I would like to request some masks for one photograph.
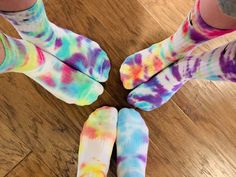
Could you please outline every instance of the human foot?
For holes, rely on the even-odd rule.
[[[97,43],[89,39],[84,36],[76,34],[71,31],[61,28],[50,22],[47,17],[42,0],[37,0],[35,4],[31,8],[18,12],[0,12],[5,18],[9,20],[19,33],[24,40],[27,40],[33,43],[40,48],[55,56],[60,60],[75,69],[78,70],[94,79],[99,82],[106,82],[109,76],[110,66],[110,62],[108,57],[106,53],[101,48]]]
[[[88,105],[92,103],[97,100],[98,96],[103,93],[103,88],[101,84],[88,77],[88,76],[80,72],[73,69],[59,60],[55,57],[43,51],[37,47],[27,41],[19,40],[9,37],[3,34],[0,34],[0,42],[2,42],[5,52],[5,57],[2,64],[0,64],[0,73],[9,72],[18,72],[23,73],[38,83],[47,90],[55,96],[64,101],[71,104],[76,104],[80,106]]]
[[[148,48],[134,54],[130,56],[125,60],[120,69],[120,76],[124,86],[127,89],[132,89],[143,83],[147,81],[156,74],[178,60],[182,59],[194,49],[198,45],[209,40],[231,32],[235,31],[235,29],[229,30],[219,29],[209,26],[202,18],[200,14],[200,0],[197,0],[196,4],[192,11],[183,23],[179,28],[175,34],[163,41],[159,43],[155,44]]]

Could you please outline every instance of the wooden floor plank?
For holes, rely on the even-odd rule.
[[[57,174],[61,176],[73,176],[76,174],[77,158],[77,153],[78,149],[80,132],[75,127],[67,118],[66,114],[61,114],[62,110],[60,110],[47,103],[47,100],[54,99],[51,95],[47,95],[48,93],[42,94],[45,96],[41,96],[34,87],[31,82],[23,76],[14,74],[15,75],[3,75],[0,80],[1,84],[0,103],[1,117],[1,121],[5,123],[13,131],[18,135],[25,144],[36,154],[38,158],[44,162]],[[73,119],[83,119],[81,115],[73,115]],[[43,91],[39,93],[45,92]]]
[[[82,111],[76,111],[77,107],[65,104],[52,96],[46,91],[22,75],[14,74],[0,75],[1,88],[0,99],[1,121],[5,123],[9,126],[11,130],[15,132],[21,139],[24,142],[28,145],[41,161],[45,163],[49,168],[59,176],[75,176],[77,171],[77,157],[79,142],[80,131],[81,127],[77,127],[72,123],[79,119],[79,122],[84,122],[87,118]],[[114,176],[113,172],[109,172],[110,176]]]
[[[179,26],[186,17],[186,16],[189,12],[195,1],[193,0],[184,1],[182,0],[171,1],[161,0],[138,0],[143,6],[150,14],[160,25],[162,29],[162,30],[166,32],[166,34],[171,35]]]
[[[206,81],[194,81],[187,84],[174,98],[175,101],[179,106],[191,119],[199,129],[203,136],[207,138],[209,145],[214,146],[213,152],[216,152],[215,156],[218,156],[222,158],[222,163],[224,164],[224,168],[229,168],[225,174],[222,172],[221,176],[235,176],[236,172],[236,160],[234,155],[236,151],[235,145],[236,141],[234,136],[236,129],[236,123],[233,115],[236,113],[235,104],[232,104],[232,100],[228,97],[228,99],[223,95],[220,92],[215,86],[214,83]],[[222,169],[221,167],[217,169]]]
[[[0,176],[2,177],[4,176],[10,171],[28,155],[31,151],[12,131],[0,121]]]
[[[232,177],[236,175],[235,160],[234,156],[235,150],[235,145],[231,142],[235,142],[233,138],[234,132],[228,139],[226,132],[221,132],[224,128],[225,125],[222,124],[221,131],[217,130],[217,128],[210,124],[214,124],[214,120],[210,121],[211,120],[199,120],[199,125],[197,123],[187,116],[183,116],[180,108],[179,111],[175,110],[175,115],[171,114],[175,108],[173,104],[172,109],[169,106],[169,117],[167,113],[165,119],[157,119],[154,126],[149,129],[152,131],[151,136],[152,140],[158,148],[158,152],[160,156],[163,156],[168,159],[171,164],[177,169],[179,170],[180,174],[176,175],[177,177],[186,176],[196,177],[201,176],[213,176],[211,177],[220,176],[232,176]],[[203,110],[203,115],[208,116]],[[230,131],[236,130],[232,127]],[[160,172],[160,176],[166,176],[161,173]],[[187,98],[181,95],[182,99]],[[153,122],[156,117],[153,117],[152,120]],[[203,126],[200,126],[200,121]],[[196,110],[202,110],[200,108]],[[156,137],[154,135],[156,131]]]
[[[85,35],[95,40],[107,51],[112,63],[112,69],[109,81],[104,84],[105,92],[93,106],[79,107],[72,105],[68,105],[57,99],[32,81],[21,75],[15,74],[0,75],[0,121],[9,127],[33,152],[15,168],[9,175],[27,177],[31,175],[50,176],[72,177],[76,175],[77,157],[80,131],[89,114],[99,107],[106,105],[114,106],[118,108],[129,107],[126,98],[128,92],[122,87],[119,77],[119,69],[124,59],[131,54],[166,38],[175,31],[190,9],[194,1],[175,0],[175,2],[163,0],[134,0],[130,1],[114,0],[79,0],[50,0],[45,3],[48,14],[50,20],[59,25]],[[180,177],[184,176],[195,177],[203,176],[222,177],[235,176],[235,166],[236,160],[234,156],[236,150],[235,145],[236,141],[234,137],[236,123],[233,118],[236,106],[232,99],[236,96],[234,85],[229,84],[195,81],[187,84],[171,101],[161,108],[149,113],[141,112],[150,130],[150,144],[147,171],[147,177]],[[213,41],[200,48],[199,52],[218,46],[232,39],[235,35],[230,35]],[[17,36],[16,32],[5,22],[1,18],[0,29],[10,35]],[[113,154],[110,171],[108,177],[115,177],[116,169],[115,154]],[[11,160],[11,156],[5,158]],[[0,142],[0,146],[4,143]]]
[[[5,176],[7,177],[57,177],[43,162],[39,160],[39,159],[34,153],[30,153],[22,162],[13,169],[10,173]]]

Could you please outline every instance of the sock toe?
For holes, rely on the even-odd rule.
[[[127,99],[130,104],[142,110],[147,111],[151,111],[155,109],[160,107],[169,101],[178,90],[184,85],[186,81],[185,80],[181,81],[177,81],[175,77],[173,77],[172,72],[172,68],[167,68],[157,75],[147,82],[142,84],[135,89],[131,92],[129,94]]]
[[[75,104],[83,106],[90,105],[95,102],[98,98],[104,91],[104,90],[103,86],[99,83],[95,81],[93,82],[93,86],[88,87],[88,89],[83,93],[85,94],[81,94],[81,98],[79,99],[78,100]]]
[[[94,66],[94,67],[90,69],[88,75],[92,77],[95,80],[99,82],[105,82],[107,81],[109,77],[109,73],[111,68],[111,64],[109,59],[108,56],[105,51],[100,48],[97,48],[92,52],[91,57],[89,60],[93,61],[93,60],[95,61]]]
[[[124,87],[129,90],[134,88],[147,81],[154,75],[159,72],[162,68],[163,66],[163,62],[157,57],[156,52],[157,48],[156,50],[158,44],[155,44],[150,47],[136,53],[126,58],[122,65],[120,69],[120,77]]]
[[[128,57],[127,57],[121,66],[120,71],[120,78],[123,84],[124,88],[129,90],[134,88],[136,86],[141,82],[140,80],[142,73],[143,75],[142,67],[140,61],[138,61],[141,56],[141,54],[137,53],[132,55]]]
[[[113,130],[117,128],[115,128],[117,123],[118,112],[116,108],[112,107],[105,106],[100,108],[99,108],[93,112],[90,116],[90,117],[87,122],[90,123],[96,123],[93,125],[96,125],[95,128],[100,129],[115,131]]]

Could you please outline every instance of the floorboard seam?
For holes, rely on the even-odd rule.
[[[31,149],[28,154],[26,154],[24,158],[19,161],[16,165],[12,167],[12,168],[9,172],[8,171],[6,175],[3,176],[6,177],[19,165],[28,157],[29,157],[30,153],[31,155],[33,151]]]

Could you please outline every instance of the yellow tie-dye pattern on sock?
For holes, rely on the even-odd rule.
[[[80,166],[80,176],[78,177],[106,177],[105,171],[106,167],[107,166],[103,163],[98,161],[99,162],[97,162],[93,164],[89,164],[89,163],[87,164],[85,163]]]

